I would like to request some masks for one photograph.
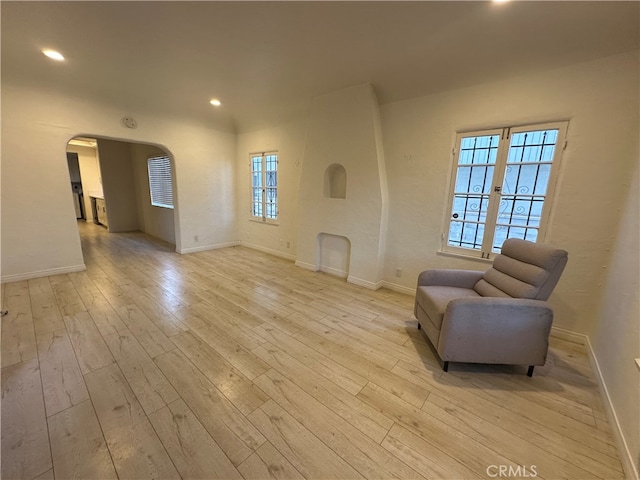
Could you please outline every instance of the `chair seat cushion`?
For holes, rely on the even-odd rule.
[[[434,327],[440,330],[446,308],[449,302],[457,298],[468,297],[481,297],[475,290],[465,288],[446,286],[418,286],[416,296],[416,301],[428,316]]]

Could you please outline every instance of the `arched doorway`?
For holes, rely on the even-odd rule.
[[[171,154],[159,146],[137,142],[115,140],[89,135],[83,135],[70,140],[67,146],[67,158],[76,157],[80,176],[72,174],[70,166],[70,175],[73,198],[83,216],[77,216],[79,222],[85,221],[101,225],[110,232],[140,231],[171,244],[176,245],[177,201],[175,193],[175,170]],[[162,189],[160,202],[158,195],[159,189]]]

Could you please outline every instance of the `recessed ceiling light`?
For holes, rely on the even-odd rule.
[[[215,98],[210,100],[210,104],[214,106],[219,106],[221,105],[221,101]]]
[[[42,53],[53,60],[62,61],[64,60],[64,56],[60,53],[54,50],[47,49],[43,49],[45,50],[42,50]]]

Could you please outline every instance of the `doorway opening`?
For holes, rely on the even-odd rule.
[[[86,210],[82,185],[81,172],[80,173],[78,154],[75,152],[67,152],[67,160],[70,178],[71,187],[73,198],[75,211],[77,220],[86,220]]]
[[[80,193],[76,196],[74,189],[74,200],[79,205],[78,209],[83,215],[77,217],[79,222],[85,221],[99,225],[111,233],[139,231],[176,246],[177,208],[175,190],[175,169],[173,159],[169,152],[159,146],[136,142],[112,140],[94,136],[79,136],[70,140],[67,146],[67,153],[70,177],[73,189],[75,184]],[[162,188],[163,203],[152,200],[152,193]],[[156,165],[163,165],[164,169],[159,171]],[[74,169],[77,162],[77,172],[72,170],[72,163]]]

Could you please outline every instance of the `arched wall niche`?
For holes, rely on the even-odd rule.
[[[326,169],[324,177],[324,198],[346,199],[347,179],[346,169],[340,164],[334,163]]]
[[[347,278],[349,274],[349,270],[351,249],[351,242],[346,236],[327,233],[323,232],[318,234],[317,238],[318,246],[318,270],[342,278]]]

